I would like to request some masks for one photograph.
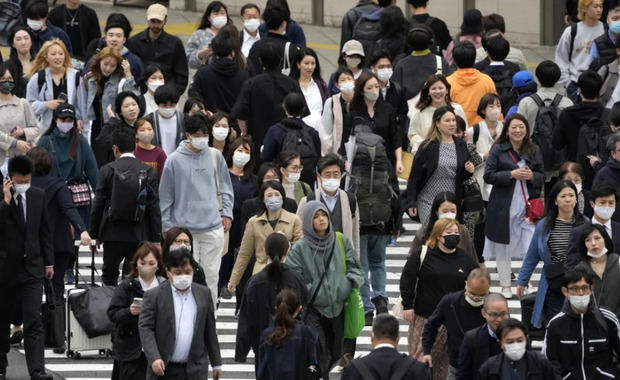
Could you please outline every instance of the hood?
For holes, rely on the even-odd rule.
[[[302,119],[293,117],[289,117],[287,118],[282,120],[279,124],[291,129],[301,129],[304,125],[304,123]]]
[[[613,157],[609,157],[608,162],[607,160],[606,166],[613,170],[620,171],[620,163],[617,162]]]
[[[48,204],[53,198],[53,195],[61,188],[65,185],[65,181],[58,177],[52,176],[48,174],[41,176],[33,176],[31,183],[32,186],[39,188],[45,191]]]
[[[465,69],[460,69],[456,71],[453,75],[455,82],[459,84],[460,86],[465,87],[473,85],[477,83],[482,79],[482,75],[477,69],[471,68]]]
[[[211,64],[213,71],[219,74],[226,77],[231,77],[237,73],[239,69],[238,67],[231,59],[218,57],[213,60],[215,61]]]
[[[597,102],[582,102],[575,106],[571,107],[570,111],[570,115],[573,120],[578,119],[581,125],[587,123],[590,119],[595,117],[599,119],[602,115],[604,107],[600,102],[596,101]]]
[[[384,8],[378,8],[378,9],[366,13],[362,15],[363,18],[368,20],[375,21],[379,21],[383,12]]]
[[[196,153],[189,149],[189,140],[182,140],[176,150],[179,153],[186,156],[200,156],[205,154],[209,152],[209,148],[203,150],[197,153]]]

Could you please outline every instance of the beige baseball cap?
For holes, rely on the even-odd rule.
[[[150,5],[147,10],[147,20],[156,19],[162,21],[166,20],[167,12],[167,8],[160,4],[157,3]]]
[[[359,55],[363,57],[365,56],[364,50],[362,45],[359,41],[355,40],[349,40],[343,45],[342,52],[346,54],[348,56],[355,55]]]

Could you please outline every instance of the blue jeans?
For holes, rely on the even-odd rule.
[[[386,291],[386,248],[390,239],[390,235],[360,235],[360,255],[361,263],[365,276],[363,285],[361,289],[365,312],[372,311],[374,306],[370,299],[381,296],[387,300]],[[372,284],[372,295],[370,288]]]

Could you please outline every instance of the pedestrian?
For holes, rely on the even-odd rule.
[[[490,293],[484,300],[482,311],[482,315],[485,319],[486,323],[474,329],[465,332],[459,352],[459,357],[456,375],[456,380],[470,380],[477,379],[477,374],[479,369],[484,362],[491,357],[501,353],[502,351],[499,345],[496,333],[501,322],[510,317],[510,314],[507,301],[505,297],[498,293]]]
[[[311,201],[306,204],[303,216],[303,236],[293,247],[287,259],[287,264],[293,269],[302,274],[303,280],[308,289],[308,294],[312,294],[307,306],[305,318],[307,324],[318,331],[320,346],[320,372],[323,378],[328,378],[331,369],[341,357],[344,337],[344,307],[352,288],[359,287],[364,283],[361,265],[350,241],[347,237],[334,231],[327,207],[318,201]]]
[[[221,152],[223,156],[227,158],[231,153],[231,148],[232,142],[236,140],[237,134],[234,128],[230,124],[230,116],[226,113],[222,111],[215,111],[210,118],[213,125],[212,133],[213,137],[209,145]],[[249,139],[249,136],[243,136]]]
[[[30,29],[33,36],[33,45],[34,53],[37,54],[46,42],[51,40],[60,39],[65,46],[70,56],[72,53],[72,46],[70,38],[64,30],[52,24],[48,19],[48,5],[43,2],[34,1],[27,5],[23,12],[23,16],[26,20],[26,24]]]
[[[201,98],[194,96],[189,96],[186,100],[183,108],[183,112],[190,116],[191,116],[197,113],[202,113],[203,115],[207,115],[207,111]]]
[[[301,200],[301,199],[312,191],[311,187],[305,182],[300,180],[301,178],[301,173],[304,169],[299,152],[291,150],[285,150],[280,152],[274,162],[277,163],[282,181],[281,182],[285,192],[285,196],[292,199],[298,204]],[[310,167],[306,170],[312,170]]]
[[[533,75],[528,71],[520,71],[515,74],[512,78],[512,86],[514,94],[516,98],[513,103],[505,114],[506,118],[510,116],[512,113],[516,113],[518,109],[520,101],[527,97],[529,97],[537,91],[537,84],[534,79]]]
[[[403,317],[409,324],[409,335],[408,339],[409,355],[419,359],[423,356],[422,341],[422,333],[427,320],[433,313],[443,296],[449,293],[464,289],[466,280],[470,272],[478,266],[471,256],[456,246],[459,242],[459,225],[456,220],[444,218],[437,220],[426,244],[421,250],[409,256],[401,274],[400,283],[400,290],[403,308]],[[447,346],[447,334],[445,328],[440,328],[436,337],[430,353],[433,358],[433,379],[445,379],[448,373],[449,360]]]
[[[33,168],[33,161],[28,156],[17,156],[10,159],[8,165],[8,175],[3,184],[3,201],[0,205],[0,217],[4,225],[1,233],[2,241],[6,242],[4,249],[6,256],[0,269],[0,301],[6,311],[0,314],[0,325],[5,326],[0,339],[0,377],[5,378],[8,364],[7,355],[9,351],[9,326],[11,322],[12,310],[21,311],[24,327],[24,341],[27,369],[32,380],[52,380],[52,375],[45,372],[43,330],[41,315],[41,306],[44,279],[52,279],[54,274],[54,255],[53,238],[51,234],[44,191],[35,187],[31,187]]]
[[[380,29],[380,39],[376,41],[375,49],[372,53],[375,55],[380,51],[386,53],[391,62],[395,63],[405,56],[406,41],[408,28],[411,25],[405,19],[403,12],[400,7],[394,7],[388,6],[382,11],[379,19]]]
[[[112,355],[115,361],[114,365],[118,368],[119,380],[129,380],[146,378],[148,363],[140,339],[138,323],[143,304],[144,293],[162,284],[166,279],[158,274],[163,270],[163,264],[159,249],[156,245],[149,242],[144,242],[138,248],[133,256],[130,266],[131,270],[127,277],[115,288],[114,293],[107,311],[108,318],[114,323]]]
[[[296,321],[296,317],[301,313],[302,307],[299,296],[293,291],[289,289],[285,289],[278,293],[275,303],[276,309],[273,321],[273,327],[266,328],[261,335],[260,349],[256,374],[258,380],[282,380],[294,378],[302,378],[308,374],[319,376],[319,356],[320,348],[319,339],[315,330]]]
[[[26,98],[26,89],[31,69],[35,56],[32,46],[32,36],[30,30],[27,26],[20,26],[13,29],[8,39],[11,44],[9,51],[9,56],[8,60],[11,64],[12,70],[12,75],[16,75],[14,79],[16,83],[14,94],[21,98]]]
[[[495,30],[495,32],[488,37],[499,36],[506,38],[506,25],[504,17],[501,15],[496,13],[492,13],[483,16],[482,19],[483,29],[487,32]],[[528,63],[521,49],[520,49],[511,44],[506,60],[507,61],[517,64],[519,66],[519,70],[528,70]],[[476,57],[476,62],[479,63],[487,58],[483,47],[477,48]],[[567,3],[568,3],[574,0],[568,0]]]
[[[456,379],[458,364],[459,351],[465,332],[483,325],[485,321],[481,312],[484,301],[489,291],[490,277],[486,270],[478,268],[470,272],[466,281],[465,290],[449,293],[443,296],[437,307],[424,326],[422,337],[422,343],[423,353],[422,362],[428,364],[431,369],[433,365],[431,351],[438,330],[443,325],[446,331],[449,358],[448,379],[452,380]]]
[[[453,55],[453,50],[459,42],[463,42],[465,41],[469,42],[477,49],[482,46],[482,34],[484,30],[482,22],[482,15],[479,9],[470,9],[464,12],[462,23],[460,27],[460,33],[447,45],[444,56],[449,66],[453,66],[455,63],[458,68],[463,68],[459,66],[457,59]]]
[[[590,189],[583,189],[584,181],[584,172],[583,168],[580,164],[572,162],[565,162],[560,167],[558,173],[559,175],[559,179],[571,181],[575,186],[577,190],[577,203],[579,212],[588,218],[592,218],[593,210],[590,204]]]
[[[65,31],[69,38],[73,50],[72,56],[84,63],[86,62],[86,54],[88,45],[92,40],[99,39],[101,34],[97,13],[91,8],[81,2],[81,0],[71,0],[64,4],[58,5],[49,12],[48,19],[51,24]]]
[[[521,114],[515,114],[505,120],[501,133],[492,147],[486,162],[484,177],[485,183],[493,186],[489,196],[485,226],[485,239],[483,255],[485,260],[496,260],[502,294],[508,299],[512,297],[511,285],[511,258],[521,258],[525,256],[534,234],[535,221],[527,219],[526,211],[527,201],[539,197],[544,181],[543,165],[540,150],[531,140],[527,121]]]
[[[416,155],[407,186],[408,212],[411,217],[419,215],[421,223],[427,226],[430,216],[432,203],[438,193],[442,191],[450,191],[456,194],[457,204],[461,203],[463,196],[462,182],[472,176],[475,169],[468,150],[465,141],[453,136],[457,129],[455,114],[451,107],[443,106],[435,111],[433,115],[433,121],[425,140],[420,146]]]
[[[618,320],[614,313],[597,305],[592,299],[593,285],[592,277],[588,273],[581,270],[573,270],[565,273],[563,280],[562,292],[568,300],[562,308],[562,312],[557,314],[548,324],[542,349],[543,353],[560,374],[561,379],[568,375],[579,380],[600,378],[601,376],[613,378],[617,372],[613,360],[620,350],[620,343],[618,335]],[[563,344],[564,341],[576,341],[576,344]]]
[[[527,328],[523,322],[510,318],[501,323],[497,330],[497,339],[501,346],[503,352],[490,358],[483,364],[478,372],[478,378],[481,380],[496,380],[509,378],[513,379],[559,380],[560,378],[556,370],[550,362],[542,355],[538,352],[527,349],[528,341]]]
[[[259,31],[261,12],[259,6],[253,3],[246,3],[241,7],[240,12],[244,27],[240,32],[241,50],[244,57],[248,57],[252,46],[261,39],[261,34]]]
[[[593,181],[594,185],[601,183],[607,183],[617,188],[620,183],[618,175],[620,172],[620,134],[615,133],[609,137],[606,147],[610,153],[610,157],[605,164],[597,173]],[[611,218],[615,221],[620,222],[620,212],[618,212],[619,205],[616,201],[616,211]]]
[[[421,143],[426,139],[433,120],[433,115],[436,109],[445,106],[449,106],[453,108],[455,114],[466,120],[466,117],[462,107],[457,103],[453,102],[450,97],[450,85],[443,74],[432,74],[424,83],[419,96],[408,101],[409,109],[408,117],[410,121],[408,132],[408,138],[410,146],[410,152],[414,153],[418,150]]]
[[[225,247],[225,233],[229,231],[232,221],[232,214],[234,198],[232,185],[225,159],[218,151],[207,146],[212,125],[206,116],[198,114],[187,118],[185,128],[186,140],[182,141],[177,150],[168,156],[159,187],[160,205],[162,212],[162,228],[165,232],[172,227],[182,225],[188,228],[194,236],[194,256],[205,271],[206,281],[212,294],[213,310],[216,310],[218,275],[221,262],[221,256]]]
[[[215,308],[208,288],[192,282],[193,268],[191,264],[191,254],[189,250],[182,248],[170,252],[164,264],[168,281],[145,293],[138,323],[140,339],[148,364],[146,380],[155,380],[159,378],[186,380],[206,377],[210,363],[214,379],[222,376],[222,363],[219,344],[216,331]]]
[[[160,66],[156,63],[152,63],[145,68],[143,76],[140,79],[141,90],[146,90],[142,94],[145,104],[145,114],[148,115],[158,110],[158,106],[154,98],[156,90],[165,84],[165,79]]]
[[[225,4],[220,1],[211,1],[207,6],[203,14],[197,30],[193,32],[189,39],[185,48],[188,63],[190,68],[197,69],[201,66],[208,63],[209,59],[213,53],[211,46],[211,42],[221,29],[232,22],[228,16],[228,9]]]
[[[343,16],[341,26],[340,50],[342,49],[346,42],[347,42],[353,38],[353,34],[354,28],[360,18],[363,14],[370,13],[378,9],[378,5],[374,1],[370,0],[358,0],[355,6],[347,11]]]
[[[263,183],[269,181],[274,181],[282,183],[282,173],[276,165],[272,163],[263,163],[259,168],[257,172],[257,189],[260,189]],[[262,197],[257,196],[243,202],[241,213],[241,224],[245,229],[247,222],[250,218],[258,213],[262,206],[263,202]],[[289,198],[285,196],[283,199],[283,203],[282,208],[287,211],[295,214],[297,210],[297,203],[294,198]]]
[[[162,260],[165,261],[170,251],[182,248],[186,248],[192,253],[191,262],[193,269],[193,278],[192,282],[194,282],[207,287],[204,270],[194,258],[193,252],[193,237],[190,231],[184,227],[173,227],[162,234],[163,241],[162,246]]]
[[[145,240],[159,245],[161,237],[161,216],[157,191],[158,179],[157,173],[153,168],[142,163],[133,156],[135,149],[135,134],[116,129],[112,134],[112,149],[116,160],[102,167],[96,187],[89,230],[91,236],[96,239],[98,246],[103,243],[104,247],[103,258],[102,281],[105,285],[116,286],[118,279],[118,268],[124,258],[123,275],[130,273],[130,262],[140,243]],[[117,173],[126,173],[122,177]]]
[[[251,347],[256,358],[259,354],[260,339],[263,331],[272,325],[274,315],[278,304],[276,300],[278,293],[286,289],[291,290],[297,295],[300,305],[306,304],[308,297],[306,287],[300,274],[290,268],[285,262],[291,246],[285,235],[278,233],[272,233],[265,240],[265,251],[268,256],[268,264],[259,272],[251,277],[244,292],[239,314],[235,352],[235,362],[245,362]],[[258,369],[259,363],[255,360],[255,368]]]
[[[158,87],[155,91],[154,99],[157,109],[148,115],[153,124],[154,135],[153,144],[163,149],[167,156],[171,155],[177,148],[182,140],[185,138],[184,131],[184,127],[186,115],[178,109],[178,103],[181,96],[174,85],[169,83]]]
[[[328,91],[327,86],[321,76],[321,70],[318,57],[315,51],[310,48],[304,48],[297,53],[295,62],[292,66],[290,76],[294,79],[298,80],[299,84],[306,101],[310,114],[303,119],[305,123],[313,128],[318,130],[319,123],[323,112],[323,106],[325,102],[330,95]]]
[[[331,153],[336,153],[340,147],[343,130],[343,121],[349,111],[349,106],[353,98],[355,84],[351,70],[341,65],[334,74],[334,84],[339,90],[339,92],[327,98],[324,104],[321,119],[318,125],[318,130],[321,141],[321,146],[322,156]]]
[[[290,42],[301,49],[306,48],[306,37],[302,27],[295,21],[291,19],[290,15],[291,15],[290,9],[287,0],[267,0],[265,8],[269,7],[278,6],[284,10],[286,17],[285,19],[286,23],[285,33],[284,34]],[[266,35],[268,31],[269,26],[266,21],[260,24],[259,31],[262,35]]]
[[[363,72],[370,71],[366,66],[364,61],[367,53],[365,52],[362,43],[356,40],[349,40],[342,46],[340,54],[337,61],[338,66],[346,67],[353,73],[353,77],[356,81]],[[331,95],[336,95],[339,91],[335,84],[334,72],[330,77],[328,83],[328,88]]]
[[[161,177],[167,156],[161,148],[152,144],[152,141],[154,137],[154,132],[153,127],[149,119],[145,118],[141,118],[134,123],[136,139],[136,148],[134,152],[134,156],[143,163],[148,165],[157,171],[159,180]]]

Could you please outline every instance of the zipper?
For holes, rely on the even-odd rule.
[[[581,366],[583,379],[585,380],[587,379],[584,366],[585,354],[585,348],[584,343],[585,341],[583,323],[583,318],[584,314],[580,314],[580,318],[581,336]]]

